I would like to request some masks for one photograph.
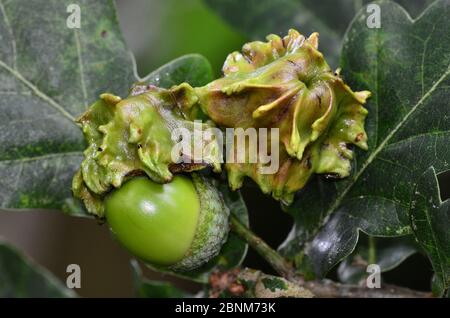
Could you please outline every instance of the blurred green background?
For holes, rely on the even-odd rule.
[[[117,0],[117,7],[124,37],[129,47],[135,54],[139,73],[143,76],[165,63],[184,54],[193,53],[200,53],[209,59],[216,74],[219,75],[223,63],[228,53],[240,49],[246,38],[226,24],[199,0],[135,0],[131,1]]]

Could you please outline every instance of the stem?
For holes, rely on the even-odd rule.
[[[274,270],[282,276],[290,280],[295,276],[295,270],[291,263],[289,262],[254,233],[239,221],[236,216],[232,215],[230,216],[231,224],[231,229],[239,236],[243,239],[262,257],[274,268]]]
[[[382,288],[376,289],[371,289],[363,286],[355,285],[348,285],[342,284],[328,280],[304,281],[302,277],[296,274],[295,268],[286,259],[273,249],[259,237],[243,224],[233,214],[230,216],[231,226],[231,230],[244,240],[279,273],[284,278],[308,289],[318,297],[338,297],[351,298],[355,297],[364,298],[404,298],[428,298],[433,296],[430,292],[425,292],[417,291],[406,288],[391,285],[383,284]],[[375,253],[375,245],[369,241],[370,250],[372,248]]]

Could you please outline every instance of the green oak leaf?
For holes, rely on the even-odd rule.
[[[191,295],[177,288],[170,283],[161,281],[149,280],[144,277],[138,262],[132,259],[131,264],[133,275],[133,280],[135,292],[136,296],[140,298],[179,298],[192,297]]]
[[[367,243],[359,242],[354,252],[339,264],[337,271],[338,278],[342,283],[353,284],[357,284],[366,279],[369,274],[366,267],[370,264],[378,264],[382,273],[390,271],[398,266],[409,257],[419,251],[411,236],[407,236],[399,238],[391,239],[371,238],[375,243],[372,254]]]
[[[164,271],[167,273],[179,277],[201,283],[208,283],[209,277],[212,272],[218,271],[226,271],[240,266],[244,260],[247,253],[248,246],[246,242],[239,238],[235,233],[230,231],[226,243],[223,245],[219,254],[204,265],[192,271],[183,273],[178,272]],[[222,194],[225,203],[228,207],[231,213],[238,217],[241,222],[247,226],[249,225],[248,212],[240,191],[231,191],[228,186],[226,180],[223,180],[217,185]],[[160,271],[162,270],[158,268],[156,269],[149,265],[150,268]]]
[[[0,176],[0,202],[2,208],[59,208],[81,212],[71,198],[70,188],[71,178],[81,161],[84,144],[81,131],[72,121],[104,91],[109,90],[125,95],[133,78],[132,66],[133,61],[120,32],[113,1],[78,1],[82,18],[80,28],[69,29],[65,23],[69,15],[67,8],[73,1],[68,0],[10,1],[0,0]]]
[[[82,160],[85,143],[80,129],[75,125],[74,120],[80,114],[104,92],[110,92],[125,97],[132,84],[137,81],[167,87],[187,81],[195,85],[203,85],[212,80],[212,71],[208,61],[197,54],[187,55],[167,64],[142,79],[137,74],[134,58],[127,48],[121,34],[113,0],[99,1],[88,0],[78,1],[82,18],[79,30],[66,27],[67,7],[73,0],[0,1],[0,190],[0,209],[48,208],[61,209],[72,215],[85,216],[84,209],[72,198],[71,181]]]
[[[192,87],[205,85],[205,84],[210,82],[213,78],[213,72],[210,63],[202,56],[198,54],[188,54],[173,60],[169,63],[162,66],[139,80],[142,82],[164,88],[168,88],[185,82],[189,83]]]
[[[337,67],[341,45],[341,41],[350,22],[363,5],[372,1],[368,0],[248,0],[244,1],[236,0],[204,0],[208,5],[233,26],[252,39],[260,39],[271,33],[278,34],[284,34],[291,28],[296,29],[307,36],[313,32],[320,32],[320,50],[324,52],[328,62],[332,66]],[[430,4],[433,0],[396,0],[415,16],[423,9],[426,4]]]
[[[36,264],[8,243],[0,242],[0,297],[17,298],[29,297],[48,298],[57,298],[76,297],[76,294],[71,290],[65,287],[54,275],[44,268]]]
[[[431,166],[419,180],[414,195],[410,208],[410,215],[413,232],[417,240],[430,258],[435,274],[433,284],[433,291],[441,297],[450,286],[450,199],[443,202],[441,201],[438,182],[435,169]]]
[[[413,20],[404,9],[397,4],[389,1],[376,2],[381,8],[381,28],[368,28],[366,24],[367,12],[362,8],[346,34],[341,60],[343,76],[353,89],[371,91],[373,95],[366,105],[369,112],[365,126],[369,136],[369,150],[365,152],[358,151],[353,164],[354,171],[349,178],[332,183],[317,176],[298,197],[298,201],[286,210],[295,218],[295,226],[280,249],[292,259],[306,252],[317,274],[322,276],[333,266],[353,251],[358,240],[359,230],[371,236],[391,237],[411,234],[408,210],[417,178],[432,164],[438,173],[450,169],[450,109],[449,105],[450,89],[450,0],[435,1],[418,19]]]

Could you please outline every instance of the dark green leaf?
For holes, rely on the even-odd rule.
[[[72,201],[70,187],[72,176],[80,164],[84,145],[81,131],[72,121],[105,90],[125,95],[132,80],[132,57],[125,45],[120,32],[113,1],[78,1],[81,12],[81,29],[71,29],[66,26],[67,6],[74,2],[69,0],[31,1],[1,1],[0,2],[0,178],[0,202],[2,208],[61,208],[72,211],[75,207]]]
[[[227,240],[220,252],[217,256],[207,263],[194,271],[183,273],[174,273],[167,270],[167,273],[190,280],[202,283],[208,283],[208,280],[211,273],[218,270],[223,271],[229,270],[240,266],[242,263],[246,255],[248,247],[245,241],[241,240],[237,235],[232,232],[229,232]],[[249,222],[248,217],[248,212],[244,201],[239,191],[234,192],[230,190],[226,182],[221,182],[219,188],[226,204],[229,208],[231,213],[237,216],[242,223],[248,226]]]
[[[136,260],[132,260],[131,265],[133,273],[133,277],[136,296],[142,298],[179,298],[190,297],[191,295],[175,287],[171,283],[167,282],[150,280],[144,278],[139,264]]]
[[[21,0],[17,1],[0,1],[0,203],[0,208],[11,209],[36,208],[52,208],[61,209],[73,215],[85,215],[80,205],[72,199],[71,182],[74,173],[80,164],[85,146],[81,131],[72,120],[79,115],[104,92],[110,92],[125,97],[133,81],[142,80],[155,85],[170,86],[186,81],[194,85],[203,85],[212,79],[210,64],[200,55],[187,55],[163,66],[143,79],[137,77],[134,60],[127,48],[120,32],[113,1],[78,1],[81,12],[81,29],[71,29],[66,26],[67,8],[74,1],[40,0],[30,1]]]
[[[450,285],[450,199],[442,202],[439,193],[439,186],[435,171],[431,166],[424,174],[418,182],[410,210],[410,214],[413,232],[416,238],[428,255],[431,261],[435,274],[435,278],[433,284],[433,289],[439,296],[443,295],[445,291]]]
[[[415,1],[407,0],[393,0],[401,6],[408,11],[409,15],[413,18],[417,18],[424,10],[427,7],[435,1],[436,0],[413,0]],[[365,3],[373,2],[374,1],[370,1],[364,0]]]
[[[339,279],[342,283],[357,284],[366,278],[369,273],[367,273],[367,266],[370,264],[376,264],[380,266],[381,272],[387,272],[397,267],[406,259],[418,251],[416,244],[412,241],[411,236],[401,238],[389,239],[371,238],[374,242],[373,253],[370,252],[370,246],[365,242],[360,242],[354,252],[343,261],[339,266],[337,272]]]
[[[306,35],[319,31],[321,39],[320,47],[331,66],[338,65],[338,58],[341,45],[341,40],[349,24],[362,5],[372,1],[366,0],[292,0],[205,0],[208,5],[227,21],[252,39],[261,39],[270,33],[281,34],[286,34],[288,29],[294,28]],[[396,0],[408,6],[405,7],[413,13],[416,14],[433,0]]]
[[[24,255],[12,246],[6,243],[0,243],[0,298],[9,297],[56,297],[76,297],[76,294],[71,290],[67,288],[52,274],[48,271],[30,260]]]
[[[399,5],[388,1],[379,2],[381,9],[381,29],[371,29],[366,26],[366,9],[361,10],[348,31],[345,39],[341,64],[346,81],[356,90],[369,89],[373,94],[367,105],[369,112],[366,127],[369,137],[369,152],[357,151],[352,177],[332,183],[317,176],[300,195],[298,201],[287,210],[295,219],[295,227],[282,247],[282,251],[293,258],[300,253],[308,242],[306,251],[318,274],[323,275],[335,264],[353,251],[358,239],[358,230],[373,236],[401,236],[411,233],[408,211],[415,182],[427,167],[433,165],[438,173],[450,169],[450,106],[450,66],[450,0],[439,0],[432,5],[414,22]]]

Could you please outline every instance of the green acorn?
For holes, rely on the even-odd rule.
[[[218,254],[227,237],[229,211],[214,185],[204,177],[193,173],[190,178],[185,176],[176,176],[171,183],[159,184],[145,177],[138,177],[124,183],[120,189],[115,190],[105,198],[106,219],[112,232],[119,242],[136,256],[150,264],[176,271],[187,271],[197,268]]]

